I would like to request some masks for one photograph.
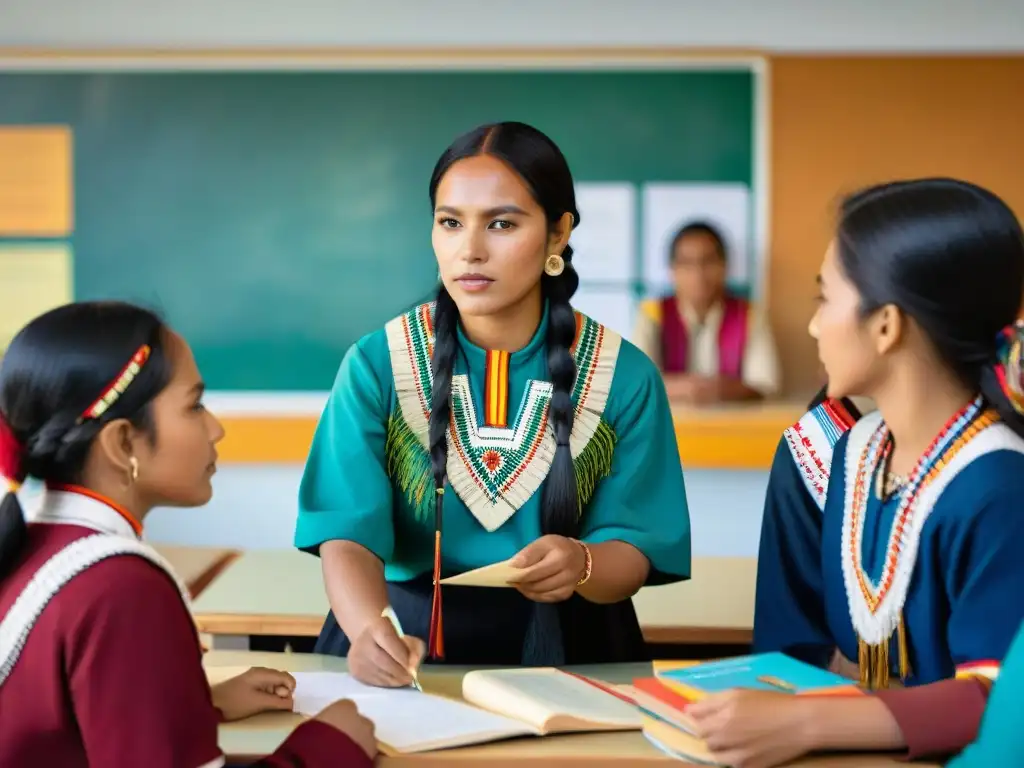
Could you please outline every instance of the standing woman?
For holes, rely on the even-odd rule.
[[[806,751],[838,749],[906,750],[910,758],[958,752],[974,738],[990,686],[1024,616],[1024,506],[1024,383],[1021,370],[1023,329],[1016,323],[1024,282],[1024,233],[1010,209],[992,193],[967,183],[941,178],[875,186],[848,199],[820,272],[820,303],[810,327],[828,375],[829,396],[869,396],[879,410],[862,418],[835,443],[822,523],[821,562],[826,627],[837,667],[850,669],[874,695],[854,698],[813,699],[737,691],[703,700],[690,710],[709,746],[730,765],[775,765]],[[780,649],[803,639],[778,628],[774,641]],[[898,679],[905,687],[887,688]]]
[[[436,302],[419,306],[358,341],[346,354],[315,438],[300,489],[295,545],[320,556],[331,610],[316,651],[348,656],[352,672],[364,682],[386,686],[406,685],[426,649],[434,660],[463,664],[540,665],[645,659],[643,640],[630,599],[643,585],[689,578],[690,532],[684,485],[671,414],[659,373],[645,355],[609,329],[573,310],[570,301],[579,283],[568,238],[578,221],[572,176],[561,152],[547,136],[521,122],[482,126],[458,138],[439,159],[430,182],[434,248],[441,280]],[[440,578],[514,557],[522,570],[515,589],[439,586]],[[392,605],[407,636],[402,639],[381,612]]]

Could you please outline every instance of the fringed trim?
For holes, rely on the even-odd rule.
[[[552,389],[550,382],[530,381],[512,427],[480,427],[466,375],[452,376],[452,421],[449,429],[448,474],[450,485],[477,520],[489,531],[495,530],[528,501],[546,479],[557,448],[548,413]],[[427,451],[432,384],[430,366],[433,343],[433,304],[425,304],[388,323],[386,328],[399,413],[393,414],[388,429],[388,472],[416,509],[417,519],[429,514],[430,465]],[[609,473],[616,436],[604,417],[621,343],[621,336],[577,312],[577,334],[572,349],[578,372],[571,396],[575,407],[570,443],[581,507],[592,498],[598,482]]]
[[[430,493],[433,488],[430,458],[419,437],[410,427],[404,418],[402,412],[398,411],[392,414],[388,421],[385,446],[386,470],[388,475],[404,494],[409,504],[413,508],[415,519],[419,521],[428,520],[432,512],[432,497]]]
[[[610,474],[615,446],[617,442],[617,436],[612,426],[602,419],[588,444],[574,459],[574,464],[580,513],[592,498],[599,481]]]
[[[881,690],[889,687],[891,678],[890,651],[892,636],[881,643],[876,645],[869,644],[862,639],[858,639],[858,658],[861,687],[871,690]],[[898,660],[898,673],[901,682],[905,682],[911,675],[908,640],[904,621],[901,615],[898,622],[896,632]]]

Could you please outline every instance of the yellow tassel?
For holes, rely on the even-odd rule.
[[[868,644],[862,639],[858,639],[858,664],[861,688],[870,688],[871,677],[870,662],[870,653]]]
[[[905,682],[910,675],[909,649],[905,625],[902,614],[898,624],[899,670],[901,682]]]

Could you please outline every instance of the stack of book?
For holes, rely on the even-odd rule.
[[[827,671],[799,662],[779,652],[738,657],[698,664],[687,662],[655,662],[652,677],[635,679],[631,685],[619,687],[620,692],[633,700],[640,711],[646,738],[665,753],[689,763],[717,766],[721,765],[699,736],[686,711],[690,704],[706,696],[737,688],[773,691],[797,695],[861,695],[862,691],[850,680]]]

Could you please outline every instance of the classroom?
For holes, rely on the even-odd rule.
[[[345,0],[259,7],[233,0],[174,3],[97,0],[85,10],[69,0],[12,0],[0,21],[0,356],[30,319],[67,302],[116,299],[154,309],[190,346],[205,385],[204,405],[223,424],[211,499],[196,509],[155,508],[145,519],[145,537],[187,588],[211,686],[254,666],[287,670],[312,686],[326,673],[347,671],[345,659],[313,652],[331,607],[320,559],[296,544],[300,491],[346,350],[434,295],[442,276],[432,250],[427,185],[438,156],[457,135],[493,120],[525,122],[552,137],[571,169],[579,221],[568,237],[579,282],[571,307],[646,352],[645,339],[659,345],[680,288],[682,226],[709,221],[722,257],[721,290],[762,325],[766,386],[743,381],[737,395],[684,396],[685,376],[659,361],[668,391],[667,431],[682,463],[690,557],[689,578],[641,587],[631,600],[652,664],[583,665],[574,671],[611,689],[688,668],[679,666],[750,654],[769,473],[784,434],[802,419],[827,378],[809,324],[818,309],[816,284],[843,199],[863,187],[899,179],[951,176],[986,188],[1024,218],[1024,143],[1020,138],[1024,60],[1024,6],[990,0],[939,10],[926,0],[824,4],[795,0],[769,4],[738,0],[702,5],[655,0],[492,3],[385,1],[366,6]],[[440,747],[383,748],[376,764],[658,766],[684,761],[684,750],[606,723],[605,732]],[[266,713],[219,726],[218,743],[230,766],[274,754],[308,712]],[[470,698],[459,668],[427,666],[421,682],[444,700]],[[899,754],[800,757],[799,766],[896,766]],[[48,492],[30,476],[17,493],[27,510]],[[476,704],[511,683],[479,674]],[[715,759],[706,747],[690,745],[690,758]],[[360,690],[356,703],[378,701]]]

